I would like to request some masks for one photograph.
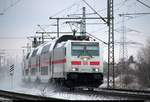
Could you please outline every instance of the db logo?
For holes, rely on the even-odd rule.
[[[88,65],[88,62],[83,62],[83,65]]]

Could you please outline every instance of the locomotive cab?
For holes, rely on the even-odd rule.
[[[66,56],[67,60],[66,65],[69,65],[66,67],[68,71],[67,76],[67,82],[68,86],[83,86],[94,87],[98,87],[101,83],[102,85],[103,79],[103,67],[102,50],[99,42],[91,41],[75,41],[71,40],[73,41],[68,41],[68,47],[66,47],[66,51],[67,55]]]
[[[50,42],[45,43],[37,47],[31,51],[27,59],[24,60],[25,64],[24,71],[24,75],[25,79],[31,79],[31,81],[36,81],[36,79],[41,80],[38,82],[44,82],[42,83],[49,82],[60,82],[68,87],[91,87],[89,88],[97,87],[103,83],[103,57],[102,44],[99,42],[94,41],[90,41],[88,37],[86,36],[79,36],[65,35],[63,36]]]

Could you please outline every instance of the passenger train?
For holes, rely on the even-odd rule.
[[[103,50],[102,45],[100,42],[96,41],[91,41],[88,36],[78,36],[68,35],[64,35],[52,41],[51,41],[43,43],[35,48],[26,55],[23,61],[24,62],[23,67],[23,75],[24,80],[29,82],[29,81],[33,82],[38,81],[42,83],[45,83],[53,81],[62,83],[67,87],[71,88],[78,87],[90,87],[95,88],[100,86],[103,82]]]

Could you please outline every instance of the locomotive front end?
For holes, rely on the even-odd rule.
[[[70,46],[68,48],[68,52],[67,56],[68,60],[68,67],[70,68],[68,73],[67,76],[67,81],[68,85],[75,87],[76,86],[96,87],[97,87],[103,83],[103,67],[102,50],[101,51],[100,46],[99,42],[83,41],[72,41],[71,43],[70,41]]]

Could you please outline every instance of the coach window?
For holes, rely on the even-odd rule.
[[[28,75],[29,70],[27,68],[25,71],[25,75]]]
[[[36,54],[38,50],[37,48],[36,50],[34,50],[31,56],[32,57],[36,56]]]
[[[29,65],[27,66],[31,67],[31,58],[29,58]]]
[[[26,59],[28,59],[30,54],[29,52],[26,57]]]
[[[64,48],[64,51],[66,57],[66,48]]]
[[[48,75],[48,67],[46,66],[47,67],[42,67],[41,70],[41,75]]]
[[[45,46],[42,48],[42,50],[41,54],[45,54],[45,53],[49,52],[49,47],[50,49],[51,44],[49,44]]]
[[[99,43],[83,43],[73,42],[72,45],[72,56],[79,56],[77,57],[82,56],[99,56]]]
[[[32,68],[31,71],[31,75],[35,75],[37,71],[37,68]]]

